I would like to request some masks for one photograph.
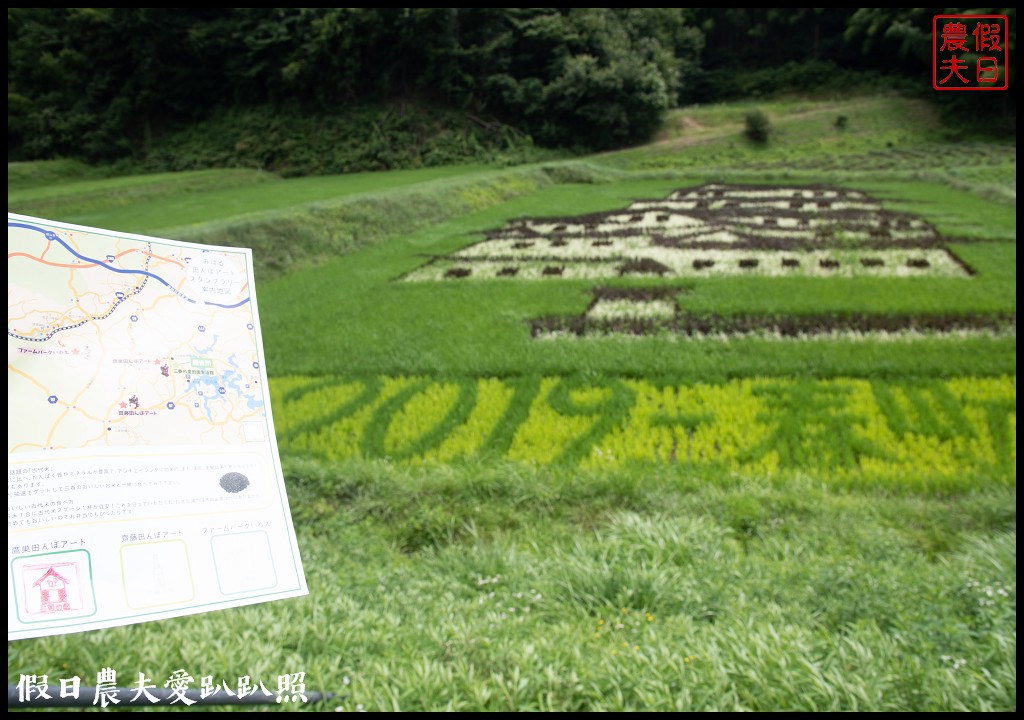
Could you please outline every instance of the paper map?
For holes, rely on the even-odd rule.
[[[87,228],[8,214],[8,574],[9,640],[101,628],[302,595],[307,593],[277,453],[253,282],[251,250],[211,247]]]

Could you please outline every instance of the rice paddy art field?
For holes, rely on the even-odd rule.
[[[826,188],[713,185],[677,191],[662,200],[635,201],[622,211],[567,218],[520,219],[488,234],[487,240],[451,254],[445,262],[435,262],[406,277],[411,281],[481,277],[534,279],[553,278],[595,279],[630,276],[689,277],[743,274],[757,275],[874,276],[926,275],[954,276],[972,272],[947,252],[927,252],[939,239],[934,229],[920,219],[883,210],[880,203],[861,192]]]
[[[853,380],[736,380],[718,385],[680,384],[624,379],[585,380],[567,377],[443,381],[412,377],[382,378],[358,381],[281,378],[275,389],[287,388],[276,400],[279,434],[288,450],[329,461],[363,458],[442,463],[476,457],[494,457],[530,464],[571,463],[587,468],[614,468],[643,463],[687,465],[693,470],[715,468],[768,477],[787,471],[826,473],[834,487],[875,477],[900,486],[910,477],[927,477],[941,486],[970,488],[972,474],[984,473],[996,481],[1011,482],[1015,475],[1015,380],[1011,378],[957,378],[946,382],[900,383]]]
[[[144,218],[146,204],[170,237],[256,247],[260,307],[276,428],[311,593],[307,598],[107,631],[9,644],[9,672],[88,676],[107,665],[163,677],[184,666],[197,678],[306,672],[306,686],[340,693],[327,710],[1008,710],[1016,708],[1016,271],[1015,146],[976,142],[970,154],[934,134],[934,118],[919,104],[889,98],[767,106],[778,132],[772,146],[757,150],[739,137],[742,106],[703,107],[671,121],[659,143],[620,153],[540,166],[399,176],[393,188],[374,175],[374,192],[354,193],[355,181],[255,179],[249,207],[238,170],[219,192],[211,177],[125,181],[133,195],[106,203],[94,182],[66,182],[66,216],[57,189],[9,188],[9,204],[44,201],[54,220]],[[223,216],[209,218],[220,191],[230,195]],[[842,136],[831,127],[837,111],[850,119]],[[297,199],[286,207],[265,207],[270,196]]]

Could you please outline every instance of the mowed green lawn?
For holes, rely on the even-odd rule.
[[[307,688],[338,693],[322,710],[1015,710],[1016,536],[1015,148],[986,145],[969,173],[956,164],[964,149],[942,141],[936,120],[923,105],[887,99],[765,104],[779,131],[767,149],[749,147],[739,134],[745,105],[689,110],[655,146],[544,167],[508,169],[469,168],[285,181],[234,171],[34,184],[9,173],[9,208],[58,219],[138,232],[243,243],[256,247],[259,308],[286,478],[310,590],[308,598],[85,634],[9,643],[9,683],[28,673],[93,680],[101,667],[116,667],[124,685],[142,672],[159,686],[177,669],[231,683],[247,674],[276,689],[278,676],[305,671]],[[744,338],[685,340],[678,337],[531,339],[530,319],[582,313],[592,299],[593,280],[401,282],[406,273],[520,216],[569,216],[608,210],[709,181],[795,185],[825,183],[862,190],[934,224],[977,275],[952,278],[788,278],[614,279],[604,285],[676,286],[680,311],[796,316],[822,312],[1013,317],[1002,333],[961,337],[793,341]],[[259,258],[284,249],[299,259],[292,266]],[[833,127],[838,113],[850,118],[845,135]]]

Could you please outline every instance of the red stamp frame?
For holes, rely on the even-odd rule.
[[[1008,50],[1009,19],[1004,15],[937,15],[933,16],[932,49],[932,77],[933,89],[939,91],[992,91],[1007,90],[1009,85]],[[985,47],[985,29],[990,29],[994,23],[984,23],[984,21],[995,21],[999,23],[998,32],[995,36],[995,46]],[[965,54],[959,58],[954,54],[948,57],[940,57],[940,52],[962,50]],[[968,50],[965,44],[970,41],[971,34],[975,36],[977,42],[973,52]],[[948,33],[947,29],[955,21],[964,32]],[[993,84],[998,78],[1001,66],[1003,81],[1001,85]],[[953,77],[961,81],[960,85],[946,85]],[[948,73],[943,80],[939,80],[940,70]],[[947,23],[940,33],[940,21]],[[973,62],[969,64],[965,56],[973,57]],[[961,75],[963,71],[968,71],[968,78]],[[941,49],[938,43],[940,37],[943,42]],[[990,54],[981,56],[987,50]]]

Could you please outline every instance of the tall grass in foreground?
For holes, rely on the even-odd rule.
[[[724,473],[696,476],[674,468],[596,473],[492,464],[403,471],[381,461],[328,466],[291,460],[285,468],[311,593],[307,598],[80,635],[19,642],[9,645],[9,681],[23,672],[88,678],[109,665],[130,679],[143,671],[159,685],[178,668],[220,680],[251,674],[275,686],[277,675],[305,671],[307,686],[341,693],[326,709],[407,710],[1009,710],[1015,708],[1016,600],[1015,490],[976,479],[977,491],[955,495],[834,492],[818,477],[796,475],[767,481]]]

